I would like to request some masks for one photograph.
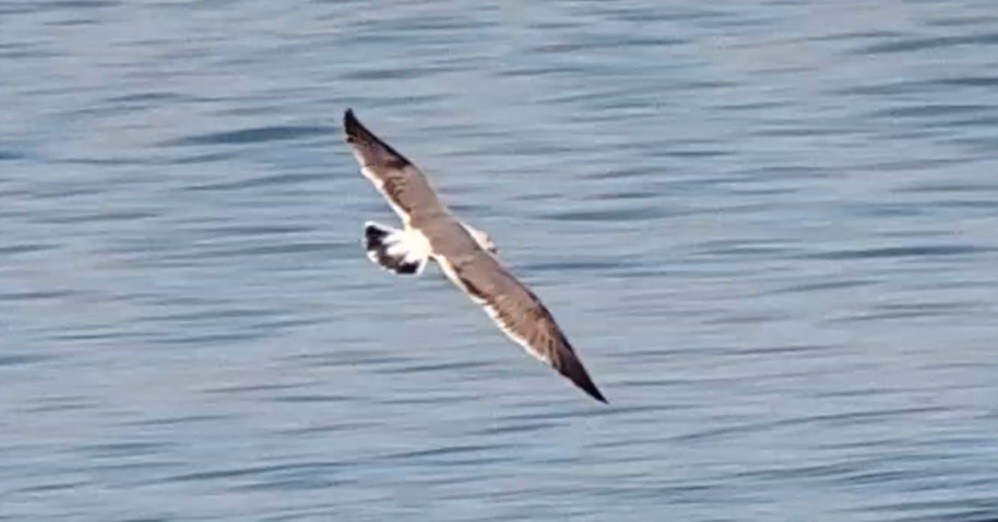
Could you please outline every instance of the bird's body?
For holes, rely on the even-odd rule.
[[[364,176],[371,181],[402,220],[404,228],[400,230],[370,222],[365,225],[365,247],[370,259],[384,268],[399,274],[419,274],[430,259],[437,262],[448,279],[482,307],[503,331],[532,355],[550,365],[595,399],[606,402],[550,313],[537,297],[505,269],[496,256],[496,250],[488,235],[462,222],[442,203],[424,175],[408,160],[365,128],[348,109],[344,117],[344,130]]]

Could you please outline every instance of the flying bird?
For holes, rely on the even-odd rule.
[[[481,306],[503,332],[531,355],[548,364],[596,400],[608,402],[592,380],[575,351],[549,311],[534,294],[500,263],[495,246],[488,235],[460,221],[440,200],[423,173],[411,162],[363,126],[351,109],[345,112],[343,123],[346,138],[363,174],[382,194],[403,223],[401,230],[373,222],[364,223],[364,244],[368,257],[386,270],[403,275],[419,275],[431,258],[437,263],[449,280]]]

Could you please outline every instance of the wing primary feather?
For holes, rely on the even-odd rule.
[[[552,366],[562,375],[570,380],[578,387],[595,399],[605,404],[609,403],[592,380],[585,368],[564,336],[560,335],[559,343],[564,350],[554,350],[556,359],[552,359]]]
[[[457,267],[454,280],[472,300],[480,304],[496,324],[506,335],[519,344],[530,354],[551,366],[555,370],[597,401],[608,404],[608,401],[595,384],[568,340],[556,323],[552,315],[535,294],[502,269],[494,259],[480,258],[484,264],[471,264]]]
[[[344,114],[343,126],[347,138],[347,142],[364,148],[363,154],[365,166],[382,167],[400,169],[413,164],[409,160],[365,127],[355,116],[352,109],[347,109]]]

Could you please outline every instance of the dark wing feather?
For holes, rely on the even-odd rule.
[[[442,211],[442,207],[435,193],[423,174],[406,158],[363,126],[354,115],[352,110],[348,109],[345,113],[343,123],[347,141],[350,145],[362,172],[384,196],[395,211],[406,222],[410,222],[414,216]]]
[[[445,273],[475,301],[482,305],[500,329],[532,355],[548,364],[592,397],[602,402],[608,402],[594,383],[571,345],[549,311],[533,293],[502,267],[496,259],[483,251],[456,264],[446,260]]]

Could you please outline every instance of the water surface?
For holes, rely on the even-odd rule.
[[[653,2],[397,2],[121,1],[0,1],[0,520],[186,521],[427,520],[683,520],[985,521],[998,517],[998,325],[998,8],[992,2],[678,3]],[[552,308],[612,405],[601,407],[518,350],[433,269],[418,279],[396,278],[370,265],[359,246],[363,221],[395,219],[356,168],[340,137],[339,118],[347,106],[425,169],[451,207],[498,242],[503,258]]]

